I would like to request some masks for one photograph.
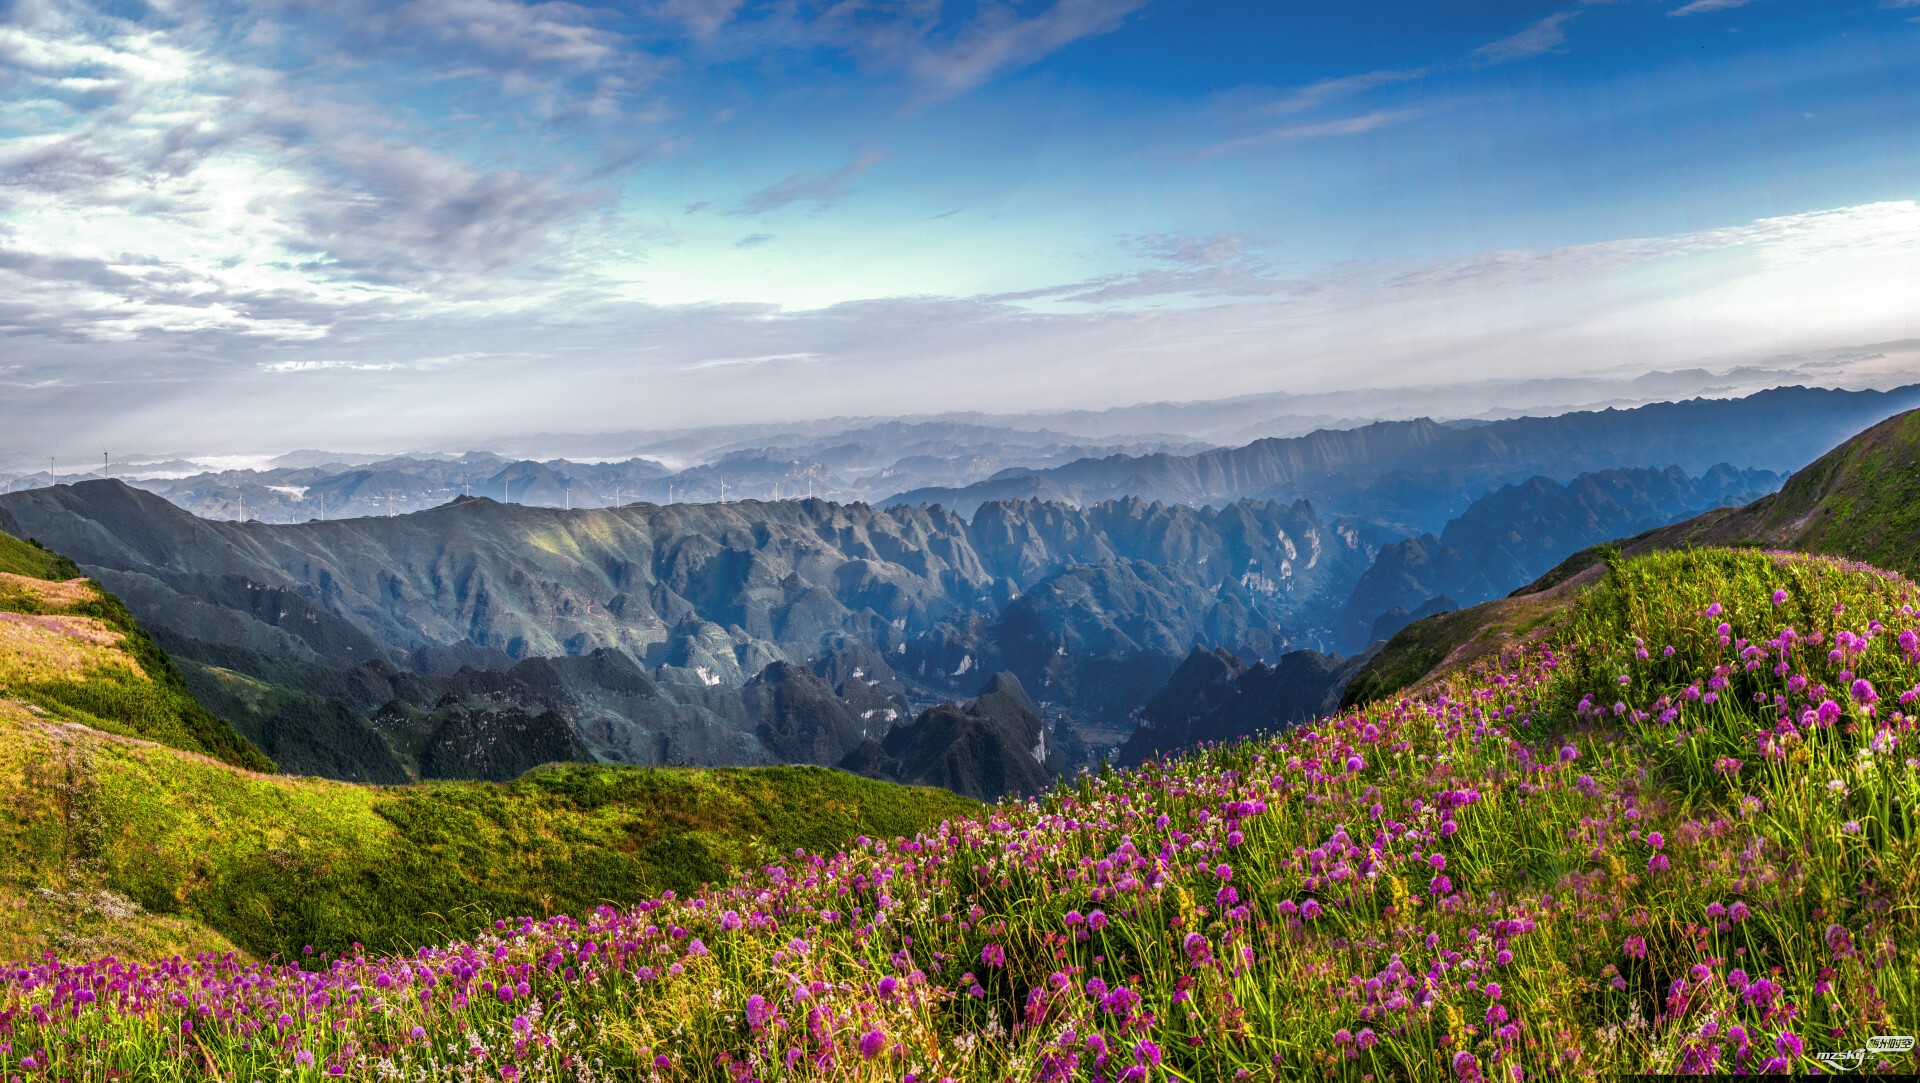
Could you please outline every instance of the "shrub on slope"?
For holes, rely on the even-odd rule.
[[[400,956],[346,955],[305,971],[204,958],[149,966],[36,964],[6,975],[0,1005],[11,1044],[0,1064],[27,1077],[387,1077],[720,1079],[1506,1079],[1654,1070],[1808,1070],[1817,1051],[1858,1048],[1871,1033],[1911,1033],[1920,1016],[1920,922],[1907,900],[1920,877],[1911,807],[1920,796],[1911,693],[1920,678],[1919,590],[1904,580],[1834,561],[1703,551],[1625,562],[1580,600],[1545,643],[1499,655],[1433,689],[1313,723],[1270,741],[1223,746],[1072,786],[925,834],[775,862],[725,888],[572,918],[503,920],[478,939]]]

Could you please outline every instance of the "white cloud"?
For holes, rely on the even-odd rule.
[[[516,0],[413,0],[399,8],[399,20],[427,30],[446,41],[471,47],[516,66],[531,64],[558,64],[587,69],[599,69],[623,63],[627,57],[619,35],[593,24],[594,11],[565,2],[521,3]]]
[[[1480,47],[1474,55],[1489,63],[1503,63],[1531,57],[1557,49],[1566,42],[1565,26],[1578,12],[1564,11],[1547,16],[1515,34]]]
[[[1429,111],[1419,107],[1375,110],[1367,113],[1314,122],[1288,125],[1226,141],[1208,149],[1209,154],[1225,153],[1266,144],[1314,139],[1359,136],[1416,119]]]
[[[950,22],[943,4],[926,0],[887,4],[850,0],[825,7],[812,22],[788,22],[783,31],[798,43],[825,44],[854,55],[871,67],[904,74],[920,87],[922,102],[946,99],[969,91],[1000,75],[1026,67],[1079,40],[1115,31],[1149,0],[1058,0],[1030,15],[1022,15],[1012,4],[981,4],[968,21]]]
[[[778,182],[750,194],[740,202],[737,211],[744,214],[761,214],[801,202],[807,202],[823,208],[838,202],[845,194],[852,181],[885,159],[885,155],[878,151],[868,151],[826,176],[818,176],[808,171],[795,173]]]
[[[556,232],[598,199],[543,175],[477,167],[410,141],[384,116],[289,85],[278,72],[222,57],[209,46],[222,29],[187,19],[159,30],[73,2],[45,2],[32,19],[0,30],[0,79],[7,79],[17,111],[0,141],[0,291],[0,325],[21,332],[111,340],[220,334],[301,341],[324,337],[344,313],[364,308],[414,309],[467,283],[483,291],[499,289],[498,273],[543,255]],[[96,106],[76,113],[61,98],[76,77],[114,87]]]
[[[1669,16],[1685,16],[1744,7],[1752,0],[1690,0],[1690,2],[1669,12]]]
[[[1146,5],[1147,0],[1059,0],[1033,17],[1021,18],[1009,7],[986,7],[984,16],[964,28],[946,45],[915,50],[907,61],[907,69],[936,97],[950,96],[976,87],[1002,72],[1023,67],[1085,37],[1108,33],[1119,27],[1126,16]]]
[[[359,371],[391,371],[402,367],[393,363],[369,363],[338,360],[296,360],[264,363],[259,366],[262,371],[278,373],[298,373],[336,370]]]
[[[1255,112],[1269,114],[1288,114],[1316,109],[1328,103],[1383,87],[1422,79],[1432,73],[1432,68],[1378,70],[1321,80],[1290,91],[1262,105]]]

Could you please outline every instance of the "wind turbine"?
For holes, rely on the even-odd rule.
[[[57,484],[57,475],[55,471],[55,466],[56,460],[54,456],[49,456],[49,468],[50,484]]]
[[[103,449],[103,477],[111,478],[110,460],[111,452],[109,449]]]

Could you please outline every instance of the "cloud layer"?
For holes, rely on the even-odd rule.
[[[0,453],[104,440],[182,449],[214,432],[233,451],[304,445],[410,446],[492,432],[611,428],[824,414],[1111,405],[1140,399],[1526,373],[1544,357],[1569,370],[1763,356],[1911,337],[1920,221],[1911,193],[1736,210],[1689,204],[1652,227],[1580,217],[1585,177],[1549,175],[1544,196],[1506,223],[1508,173],[1548,124],[1507,136],[1524,84],[1583,48],[1588,29],[1630,5],[1575,4],[1525,25],[1486,25],[1430,56],[1347,56],[1266,86],[1180,73],[1201,88],[1115,91],[1110,74],[1069,80],[1073,57],[1162,32],[1147,0],[1059,0],[1030,4],[655,0],[617,7],[549,0],[265,0],[133,7],[86,0],[18,0],[0,16],[0,345]],[[1696,0],[1643,13],[1676,33],[1714,21],[1668,18],[1742,6],[1733,0]],[[1458,207],[1475,198],[1501,212],[1477,218]]]

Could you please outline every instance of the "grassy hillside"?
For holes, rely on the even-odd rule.
[[[235,729],[264,751],[285,773],[377,784],[404,784],[412,778],[393,747],[345,704],[255,678],[233,670],[186,659],[176,659],[187,684],[198,701],[233,724]]]
[[[39,965],[0,977],[0,1016],[14,1020],[0,1067],[34,1078],[564,1078],[834,1080],[1506,1080],[1651,1072],[1809,1072],[1819,1052],[1850,1051],[1920,1025],[1920,828],[1914,702],[1920,695],[1920,588],[1899,577],[1833,560],[1702,550],[1622,560],[1564,605],[1544,636],[1490,655],[1430,687],[1261,741],[1213,748],[1065,788],[912,837],[792,856],[721,888],[573,917],[505,919],[471,940],[406,955],[351,954],[306,973],[209,957],[152,967]],[[1864,1068],[1913,1072],[1913,1055],[1875,1052]]]
[[[542,769],[509,784],[436,784],[391,788],[260,775],[151,744],[111,739],[14,710],[0,718],[0,801],[19,813],[0,827],[0,867],[14,885],[71,893],[112,892],[153,914],[189,917],[256,955],[342,949],[355,942],[389,950],[470,933],[495,913],[576,911],[725,880],[730,869],[803,846],[829,846],[861,832],[894,833],[915,830],[975,806],[944,792],[905,789],[822,769],[646,770],[565,765]]]
[[[1778,493],[1740,509],[1702,517],[1655,534],[1645,544],[1666,548],[1684,545],[1752,545],[1844,556],[1907,574],[1920,574],[1920,410],[1895,416],[1863,432],[1791,477]]]
[[[1632,555],[1704,547],[1751,547],[1843,557],[1909,575],[1920,575],[1920,411],[1909,411],[1874,425],[1793,475],[1778,492],[1740,508],[1715,510],[1687,521],[1575,553],[1537,580],[1504,599],[1416,622],[1394,636],[1350,685],[1343,702],[1348,706],[1374,700],[1433,678],[1447,661],[1465,662],[1538,626],[1532,617],[1563,585],[1584,586],[1593,581],[1609,553]]]
[[[73,563],[32,543],[0,533],[0,694],[46,718],[76,722],[107,732],[151,740],[253,770],[272,770],[274,764],[224,722],[195,701],[178,669],[135,622],[119,601],[85,578]]]

